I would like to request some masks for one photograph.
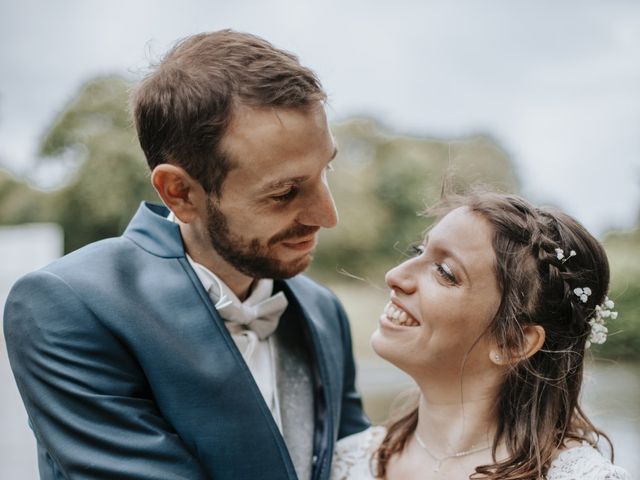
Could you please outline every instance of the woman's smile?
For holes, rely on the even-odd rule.
[[[391,323],[396,326],[413,327],[420,326],[420,322],[413,317],[412,315],[396,304],[390,301],[385,307],[381,316],[381,320],[385,320]]]

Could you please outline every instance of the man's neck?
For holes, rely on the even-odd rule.
[[[181,231],[186,251],[195,262],[205,267],[212,272],[223,282],[227,285],[240,301],[244,301],[250,293],[252,285],[255,279],[240,272],[223,259],[212,247],[209,242],[199,241],[191,236],[189,229],[185,228],[185,224],[180,223]]]

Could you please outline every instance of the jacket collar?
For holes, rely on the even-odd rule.
[[[169,209],[164,206],[155,204],[148,202],[142,202],[123,235],[131,240],[145,250],[154,255],[165,258],[178,258],[185,257],[185,250],[180,231],[179,225],[168,220]]]
[[[338,360],[339,352],[334,344],[335,336],[328,327],[326,318],[328,313],[327,296],[317,294],[319,286],[303,275],[299,275],[290,279],[276,281],[277,288],[285,291],[286,296],[298,304],[308,329],[313,347],[320,389],[319,393],[323,401],[324,409],[317,419],[316,429],[321,437],[318,447],[325,448],[331,444],[339,410],[340,384],[334,378],[340,367]],[[167,220],[170,211],[164,206],[143,201],[123,235],[146,251],[158,257],[179,259],[184,265],[195,284],[199,284],[194,271],[188,267],[184,245],[178,224]],[[203,300],[219,327],[223,338],[228,336],[223,326],[223,322],[203,290]],[[282,439],[277,441],[280,451],[287,452]],[[294,471],[290,460],[284,460],[288,470]],[[239,352],[236,359],[241,363]],[[229,346],[233,342],[227,337]],[[323,457],[325,452],[317,452]]]
[[[185,249],[180,230],[179,225],[168,220],[169,209],[164,206],[146,202],[142,202],[138,210],[123,235],[145,250],[156,256],[164,258],[186,258]],[[324,356],[322,350],[331,344],[331,334],[326,331],[325,319],[326,307],[326,298],[319,297],[316,293],[318,286],[304,275],[298,275],[292,278],[276,283],[285,286],[285,293],[297,300],[312,332],[312,339],[321,360]],[[321,375],[326,380],[329,375],[329,371],[321,371]]]

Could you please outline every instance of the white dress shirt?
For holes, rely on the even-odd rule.
[[[204,266],[196,262],[187,254],[187,259],[225,322],[223,322],[230,333],[249,369],[278,427],[282,433],[282,424],[276,378],[275,350],[277,345],[271,336],[261,341],[257,334],[239,323],[225,319],[225,305],[232,304],[240,309],[244,306],[249,308],[259,302],[268,298],[272,295],[273,285],[273,279],[261,279],[254,283],[253,288],[249,296],[242,303],[233,291],[212,272]],[[176,222],[176,218],[171,211],[168,220]]]

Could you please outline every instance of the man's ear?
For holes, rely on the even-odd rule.
[[[152,172],[151,177],[152,184],[165,204],[175,215],[182,223],[191,223],[198,215],[198,208],[202,201],[206,198],[206,194],[200,184],[194,179],[182,168],[172,164],[164,163],[155,167]]]
[[[513,364],[531,357],[541,349],[545,340],[545,331],[543,327],[539,325],[527,325],[522,327],[524,336],[524,343],[521,349],[510,351],[504,348],[495,348],[490,351],[490,360],[497,365],[508,365]]]

